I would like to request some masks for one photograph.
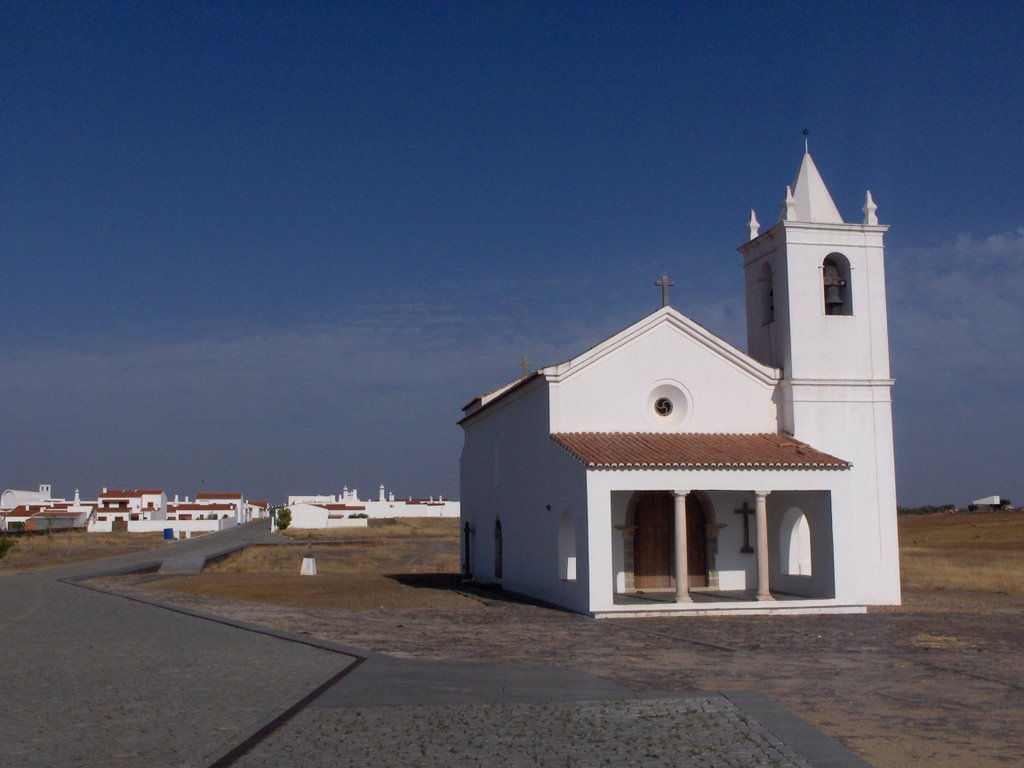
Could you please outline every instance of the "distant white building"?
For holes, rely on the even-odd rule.
[[[50,484],[41,484],[38,491],[5,490],[0,498],[0,530],[19,528],[38,530],[50,528],[85,527],[90,532],[153,532],[171,528],[176,534],[214,531],[269,516],[269,504],[264,501],[247,501],[242,492],[199,492],[193,500],[186,496],[183,500],[176,494],[170,503],[162,489],[103,489],[96,501],[82,501],[77,489],[73,501],[54,497]]]
[[[38,530],[79,527],[83,526],[96,506],[96,502],[82,502],[76,489],[74,500],[69,500],[53,497],[50,484],[41,484],[38,491],[5,490],[0,498],[0,531],[19,529]]]
[[[0,498],[0,511],[7,510],[11,510],[20,505],[37,505],[46,503],[50,501],[64,501],[63,499],[59,500],[53,499],[51,485],[49,484],[40,484],[38,491],[17,490],[9,489],[4,491]]]
[[[91,532],[125,531],[130,533],[159,531],[172,528],[176,536],[220,530],[246,522],[257,517],[265,516],[268,505],[264,502],[251,503],[246,501],[242,492],[199,492],[194,499],[176,495],[170,502],[162,490],[104,490],[88,527]]]
[[[440,497],[396,499],[395,494],[387,492],[383,484],[378,487],[378,499],[363,501],[359,499],[357,490],[344,487],[339,495],[288,495],[288,507],[292,513],[291,528],[321,528],[360,525],[356,520],[365,519],[412,517],[458,518],[460,514],[460,503]]]
[[[986,509],[1001,509],[1010,506],[1010,502],[1001,498],[998,494],[974,500],[969,506],[969,510]]]

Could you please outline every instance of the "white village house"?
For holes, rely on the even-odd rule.
[[[410,517],[435,517],[456,518],[460,517],[460,503],[440,497],[396,499],[394,492],[386,492],[384,484],[379,486],[377,500],[359,500],[357,489],[344,488],[340,494],[302,495],[289,495],[287,505],[292,514],[290,527],[298,529],[312,529],[336,527],[365,527],[367,519]]]
[[[461,461],[462,561],[465,575],[592,616],[728,613],[862,611],[868,605],[900,603],[900,594],[883,246],[884,225],[879,225],[869,191],[860,223],[844,223],[809,154],[805,154],[794,184],[787,190],[780,220],[762,235],[752,211],[747,242],[741,246],[747,322],[747,353],[736,348],[667,305],[578,356],[542,369],[474,399],[463,410],[464,447]]]
[[[41,484],[38,491],[6,490],[0,496],[0,531],[23,529],[28,530],[44,530],[81,527],[85,525],[98,502],[81,501],[77,488],[73,501],[53,496],[50,484]]]
[[[95,513],[88,521],[88,531],[95,532],[125,531],[130,533],[162,531],[170,528],[177,537],[220,530],[266,516],[268,507],[267,503],[246,501],[242,492],[198,492],[193,501],[187,496],[182,499],[177,495],[169,501],[165,492],[159,489],[141,489],[125,490],[104,488],[99,497]]]
[[[54,528],[83,528],[94,533],[124,532],[131,533],[166,531],[169,527],[177,537],[218,530],[269,516],[268,502],[246,500],[241,492],[199,492],[193,502],[186,496],[182,502],[176,494],[171,502],[162,489],[103,489],[97,500],[90,501],[82,500],[77,489],[72,501],[53,497],[50,484],[41,484],[38,491],[6,490],[0,496],[0,530],[16,529],[43,530]]]

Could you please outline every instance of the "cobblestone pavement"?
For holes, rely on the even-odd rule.
[[[447,704],[333,708],[310,707],[289,723],[287,728],[246,755],[237,765],[246,768],[276,768],[283,765],[357,767],[472,766],[488,768],[643,766],[699,766],[709,768],[748,768],[752,766],[808,768],[811,764],[721,694],[694,697],[592,702]]]
[[[164,592],[159,599],[383,653],[395,658],[540,663],[592,674],[648,696],[677,692],[759,690],[880,768],[951,768],[966,765],[991,768],[1021,764],[1024,747],[1024,657],[1020,652],[1020,638],[1024,636],[1024,599],[999,595],[967,595],[927,592],[907,594],[904,608],[853,615],[591,620],[580,616],[500,599],[482,601],[468,596],[465,608],[441,611],[333,611],[218,600]]]
[[[143,586],[144,576],[116,577],[108,574],[158,563],[169,553],[154,551],[56,569],[0,577],[0,638],[7,662],[3,675],[4,716],[0,720],[0,764],[16,766],[204,766],[223,755],[361,656],[367,659],[347,677],[264,737],[242,758],[245,764],[361,765],[480,764],[484,754],[491,765],[754,765],[864,765],[859,760],[788,714],[775,700],[882,768],[1017,765],[1024,750],[1024,667],[1018,645],[1024,633],[1024,599],[996,596],[909,595],[905,608],[864,615],[594,620],[493,595],[465,596],[465,607],[442,610],[339,610],[303,609],[189,596]],[[203,537],[169,552],[179,557],[197,558],[266,534],[249,526],[222,538]],[[89,584],[120,591],[127,599],[60,581],[99,570],[109,573]]]
[[[811,745],[847,765],[861,765],[851,754],[792,717],[766,698],[755,716],[752,706],[718,694],[639,697],[629,687],[571,665],[543,664],[538,657],[463,661],[468,648],[451,646],[441,632],[433,634],[433,644],[456,652],[436,660],[389,657],[312,637],[303,619],[292,635],[279,616],[258,628],[241,616],[227,617],[220,611],[238,603],[173,600],[170,593],[139,588],[140,576],[115,576],[135,568],[155,569],[164,561],[200,560],[266,536],[260,528],[247,526],[221,535],[95,562],[5,576],[0,588],[0,639],[8,662],[3,675],[4,713],[0,720],[0,764],[15,766],[190,766],[246,764],[303,765],[700,765],[704,766],[811,765],[797,753]],[[544,616],[574,623],[585,620],[548,610]],[[419,637],[426,628],[412,622],[408,632]],[[103,591],[113,583],[123,590],[120,596]],[[82,576],[106,574],[80,583]]]

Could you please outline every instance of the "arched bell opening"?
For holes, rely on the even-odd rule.
[[[822,262],[822,277],[825,315],[853,315],[850,265],[848,259],[840,253],[831,253]]]

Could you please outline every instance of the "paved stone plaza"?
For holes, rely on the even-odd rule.
[[[338,708],[311,707],[296,717],[282,733],[259,745],[236,765],[269,768],[294,764],[297,755],[305,766],[438,766],[443,765],[521,768],[540,766],[562,767],[641,766],[717,766],[736,768],[755,766],[806,767],[813,765],[723,695],[713,694],[688,698],[548,703],[414,705]]]
[[[158,567],[165,557],[200,559],[250,542],[272,540],[261,528],[247,527],[110,560],[0,577],[0,639],[9,659],[4,674],[5,717],[0,719],[0,764],[16,766],[445,765],[527,765],[862,766],[866,763],[777,704],[777,695],[854,741],[868,733],[887,733],[884,765],[963,765],[959,756],[972,749],[982,765],[1007,764],[1020,720],[1020,661],[1011,648],[1020,610],[990,617],[1005,629],[1006,639],[981,619],[968,626],[940,617],[948,637],[925,634],[935,617],[891,613],[872,616],[694,621],[598,621],[505,599],[481,597],[471,609],[433,612],[315,610],[201,598],[145,588],[122,578],[81,579],[90,574]],[[989,753],[976,745],[987,727],[997,737]]]

